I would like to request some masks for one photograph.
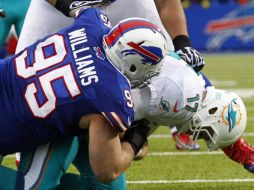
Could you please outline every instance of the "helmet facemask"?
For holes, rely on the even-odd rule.
[[[206,140],[205,141],[207,145],[208,149],[209,150],[215,150],[219,148],[217,144],[216,143],[217,132],[213,126],[203,122],[202,119],[195,115],[191,121],[189,121],[189,134],[191,134],[190,137],[190,142],[194,142],[200,139]]]
[[[205,99],[202,103],[201,107],[193,117],[192,119],[188,121],[181,125],[180,132],[188,133],[191,134],[191,142],[201,139],[205,140],[209,150],[214,150],[218,148],[223,148],[228,146],[232,144],[238,140],[241,136],[246,126],[247,116],[245,107],[240,97],[234,93],[210,88]]]

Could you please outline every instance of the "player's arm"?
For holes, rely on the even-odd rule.
[[[192,49],[191,43],[189,39],[186,20],[185,14],[180,0],[155,0],[155,3],[159,13],[162,23],[172,39],[175,50],[178,55],[190,65],[192,66],[195,71],[199,71],[204,67],[205,63],[202,57],[202,55],[193,48]]]
[[[157,8],[160,15],[161,20],[165,28],[169,34],[172,39],[179,35],[183,35],[188,36],[186,21],[186,20],[182,5],[180,0],[155,0],[155,3]]]
[[[147,131],[142,129],[142,127],[138,128],[139,127],[128,129],[125,133],[125,135],[122,141],[120,140],[119,133],[115,131],[105,118],[101,115],[93,115],[83,116],[80,122],[80,127],[85,128],[89,127],[89,157],[91,166],[94,173],[97,178],[103,182],[110,182],[115,179],[130,166],[134,158],[135,154],[137,154],[142,147],[146,140]]]

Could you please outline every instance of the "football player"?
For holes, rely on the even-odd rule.
[[[64,16],[50,6],[43,0],[32,0],[28,11],[24,25],[17,48],[17,52],[34,42],[38,39],[63,27],[68,25],[73,21],[69,17],[74,15],[76,10],[80,8],[94,6],[100,8],[103,12],[107,14],[110,19],[112,24],[115,25],[119,20],[131,17],[136,16],[148,19],[155,23],[165,31],[164,26],[167,32],[164,32],[168,42],[169,48],[177,51],[181,57],[197,71],[201,70],[205,63],[200,53],[193,49],[190,42],[187,31],[186,20],[180,0],[167,1],[163,0],[120,0],[83,0],[79,1],[73,0],[47,0],[68,17]],[[176,147],[179,149],[183,149],[182,143],[187,144],[186,137],[183,133],[180,138],[176,139]],[[193,148],[195,150],[199,149],[199,145],[194,143]],[[172,127],[171,134],[174,136],[176,129]],[[160,17],[162,18],[163,26],[161,22]],[[127,8],[132,5],[130,9]],[[173,39],[173,44],[171,39],[171,38]],[[169,38],[168,32],[170,36]]]
[[[188,34],[185,15],[181,3],[181,1],[177,0],[168,1],[166,0],[138,0],[140,1],[134,0],[125,1],[123,0],[102,0],[96,1],[90,0],[86,1],[82,0],[81,1],[67,0],[50,0],[50,3],[54,5],[56,8],[67,16],[72,16],[76,10],[82,7],[97,6],[101,8],[109,17],[112,21],[113,25],[120,19],[127,18],[131,16],[137,16],[145,18],[151,20],[156,23],[164,29],[164,26],[169,35],[166,36],[168,40],[170,49],[175,50],[178,54],[184,60],[190,65],[197,71],[199,71],[204,67],[205,63],[202,57],[202,55],[193,48],[189,39]],[[176,144],[176,148],[181,150],[185,149],[184,144],[188,144],[188,136],[184,134],[179,135],[176,139],[177,130],[175,126],[170,126],[170,132]],[[198,143],[194,143],[192,150],[199,150],[200,147]],[[132,9],[126,9],[130,4],[132,5]]]
[[[73,188],[73,186],[84,187],[85,190],[93,187],[96,189],[126,189],[126,180],[124,175],[119,176],[115,181],[109,184],[105,184],[98,181],[92,172],[88,157],[86,154],[88,148],[87,140],[88,136],[84,135],[82,137],[65,140],[61,142],[53,142],[49,144],[32,151],[22,153],[19,171],[24,174],[25,182],[30,183],[30,187],[36,186],[42,189],[48,189],[58,185],[61,177],[72,161],[82,175],[78,176],[71,174],[66,174],[62,179],[59,189],[64,189]],[[136,120],[147,116],[148,118],[162,116],[158,118],[166,118],[167,122],[159,123],[160,124],[172,125],[191,117],[195,112],[196,110],[190,111],[183,109],[186,104],[184,99],[187,97],[194,97],[198,94],[201,97],[204,90],[204,83],[192,69],[186,66],[186,63],[180,59],[177,55],[172,52],[162,62],[162,73],[157,77],[151,77],[151,83],[145,88],[136,88],[132,90],[136,109],[135,116]],[[177,114],[175,109],[172,112],[172,107],[167,107],[167,102],[171,102],[177,105]],[[47,167],[43,164],[47,159]],[[195,102],[190,102],[189,105],[194,104],[195,106]],[[201,102],[201,98],[200,98],[195,101]],[[154,110],[154,113],[149,113],[150,110]],[[177,118],[180,113],[181,118],[177,119]],[[154,93],[151,97],[150,91]],[[184,75],[180,75],[179,73],[184,73]],[[179,100],[175,99],[179,96]],[[148,111],[149,104],[151,106]],[[80,184],[76,182],[80,180]],[[181,108],[182,111],[178,113]]]
[[[53,140],[64,138],[82,133],[82,129],[89,129],[89,158],[93,172],[101,181],[110,182],[118,176],[129,167],[134,157],[145,142],[147,130],[140,127],[136,130],[131,130],[129,135],[120,142],[119,132],[126,130],[134,119],[134,110],[130,90],[130,83],[134,85],[151,75],[158,73],[160,69],[160,62],[165,56],[167,52],[167,42],[159,27],[144,19],[128,19],[118,24],[111,30],[111,24],[106,16],[94,8],[90,8],[78,14],[73,24],[61,30],[38,41],[16,55],[5,60],[1,61],[1,78],[0,85],[1,89],[0,130],[0,154],[4,156],[17,151],[25,151]],[[131,138],[140,132],[141,141],[137,142]]]
[[[176,54],[172,53],[163,60],[163,65],[162,72],[157,76],[152,77],[149,82],[132,90],[133,99],[136,111],[135,114],[135,119],[146,118],[151,122],[146,122],[142,120],[138,125],[148,125],[153,128],[163,125],[173,124],[179,126],[180,133],[185,132],[191,133],[194,140],[201,138],[205,138],[209,149],[222,148],[230,146],[239,139],[245,129],[246,121],[246,110],[241,100],[236,94],[214,89],[207,80],[204,75],[199,76],[194,72],[182,61],[178,58]],[[113,183],[109,184],[104,184],[98,181],[92,172],[88,157],[86,153],[88,150],[88,137],[84,135],[78,139],[76,137],[74,140],[70,139],[60,142],[51,143],[38,150],[47,150],[47,146],[50,146],[50,152],[56,155],[48,155],[47,165],[42,171],[40,164],[43,164],[43,151],[39,152],[37,149],[35,153],[24,154],[26,159],[30,157],[30,161],[24,162],[23,158],[20,166],[26,171],[25,176],[28,179],[33,179],[35,174],[36,184],[41,181],[40,187],[55,187],[57,183],[52,186],[48,177],[52,175],[57,177],[62,174],[62,169],[67,167],[66,163],[70,164],[72,159],[74,159],[74,164],[79,170],[82,175],[67,174],[62,177],[59,189],[70,189],[74,187],[88,189],[88,188],[101,189],[117,189],[125,187],[125,179],[123,175]],[[204,81],[206,81],[207,93],[203,101],[202,100],[204,89]],[[236,123],[230,117],[229,113],[235,113]],[[244,152],[244,156],[251,156],[250,152]],[[40,172],[44,172],[46,179],[37,177],[43,176]],[[77,155],[75,159],[72,157],[74,152]],[[40,169],[38,174],[33,170]],[[58,157],[66,158],[62,160]],[[78,144],[80,147],[77,151]],[[69,151],[66,147],[70,147]]]
[[[137,16],[149,19],[161,26],[162,25],[155,6],[154,1],[150,0],[134,0],[128,1],[122,0],[118,0],[111,4],[105,5],[114,1],[107,1],[103,0],[95,1],[67,1],[61,0],[56,2],[56,7],[67,15],[73,14],[75,9],[86,6],[100,6],[103,12],[107,13],[114,25],[121,19],[130,17],[131,16]],[[36,40],[41,37],[71,23],[73,19],[65,17],[51,7],[43,0],[32,0],[25,22],[17,49],[19,50],[35,41]],[[177,50],[187,47],[190,47],[186,25],[186,22],[180,1],[162,1],[156,0],[155,2],[160,14],[163,18],[163,23],[169,32],[172,38],[178,37],[174,41],[174,45],[178,47]],[[185,55],[192,59],[187,59],[186,61],[190,60],[189,64],[196,65],[192,62],[201,61],[200,64],[204,64],[202,57],[198,59],[198,54],[192,56],[192,51],[186,51],[190,53]],[[173,49],[172,43],[168,35],[166,34],[170,47]],[[132,9],[126,9],[130,4],[132,5]],[[166,2],[167,6],[162,5]],[[51,1],[51,3],[55,3],[55,1]]]
[[[59,27],[60,24],[64,25],[68,23],[68,19],[70,23],[71,22],[69,18],[64,18],[45,3],[42,1],[36,1],[34,0],[31,4],[30,11],[29,13],[33,12],[34,14],[29,15],[26,19],[30,19],[30,22],[27,22],[28,27],[23,27],[25,28],[29,28],[29,26],[33,29],[27,32],[39,30],[28,39],[26,39],[26,42],[32,41],[33,37],[37,38],[36,37],[37,34],[40,35],[40,33],[46,32],[46,33],[52,29]],[[118,0],[118,1],[114,3],[106,9],[106,13],[107,12],[112,12],[112,9],[109,11],[111,7],[115,6],[116,8],[117,3],[119,5],[123,4],[123,5],[127,3],[126,7],[130,4],[137,3],[135,2],[130,2]],[[138,13],[140,14],[148,12],[150,12],[146,10],[150,10],[152,9],[143,9],[146,11],[142,11],[142,13],[138,12],[140,11],[136,11],[131,15],[134,15]],[[131,11],[128,10],[128,12],[124,14],[123,13],[125,9],[121,8],[123,9],[115,9],[119,11],[123,16],[126,14]],[[41,25],[34,24],[33,26],[33,23],[41,23],[39,22],[45,23],[40,26],[49,26],[41,28],[39,26]],[[196,56],[190,56],[190,58],[192,57],[194,61],[195,60],[199,60]],[[41,16],[35,20],[34,18],[35,14]],[[140,8],[141,5],[144,6],[141,2],[143,1],[136,1],[138,2]],[[146,1],[145,5],[151,5],[150,1]],[[155,14],[144,14],[144,16],[151,15],[157,15]],[[173,11],[164,11],[164,13],[170,13]],[[174,1],[165,1],[169,3],[171,2],[172,3]],[[44,19],[48,17],[52,18],[50,19]],[[46,7],[45,12],[43,8],[43,7]],[[39,6],[35,6],[36,2]],[[27,37],[30,35],[25,35],[23,36]],[[55,22],[58,21],[60,20],[63,22]],[[119,17],[115,17],[116,20]],[[52,25],[49,27],[50,23]],[[189,43],[187,39],[187,44]],[[158,2],[160,1],[156,1],[154,2]],[[162,6],[162,8],[164,7],[166,6]],[[167,10],[166,8],[163,10]],[[173,17],[169,17],[167,18],[171,18]],[[178,23],[180,22],[176,22],[174,23]],[[45,22],[42,21],[44,20]],[[180,25],[179,23],[178,26]],[[187,51],[190,52],[192,51]]]
[[[180,126],[180,132],[186,132],[187,128],[192,130],[194,139],[195,140],[201,137],[206,138],[209,149],[213,149],[218,146],[222,148],[234,143],[238,139],[239,139],[245,128],[246,120],[246,115],[245,108],[241,100],[237,95],[217,90],[211,87],[208,87],[206,98],[201,102],[202,97],[205,90],[204,80],[208,80],[203,76],[199,76],[191,69],[175,54],[171,52],[169,56],[164,59],[161,73],[157,76],[152,77],[149,82],[132,90],[132,94],[135,107],[135,119],[147,118],[150,122],[143,121],[138,125],[148,125],[154,129],[161,125],[175,125]],[[54,184],[53,187],[57,186],[59,179],[63,172],[62,168],[66,169],[72,158],[74,164],[79,170],[81,175],[70,174],[66,174],[62,177],[59,189],[69,189],[76,187],[87,189],[91,188],[98,189],[126,189],[125,176],[121,176],[111,184],[104,184],[97,180],[92,172],[86,152],[88,151],[87,142],[87,135],[78,138],[76,138],[50,144],[51,152],[56,155],[51,155],[46,168],[42,168],[43,159],[46,160],[43,151],[37,151],[43,149],[47,150],[47,146],[32,152],[23,154],[25,159],[22,159],[21,164],[26,180],[34,178],[34,183],[41,181],[40,187],[53,188],[50,185]],[[220,120],[214,119],[221,115],[227,113],[229,103],[237,97],[238,109],[236,119],[241,114],[241,119],[234,128],[230,134],[228,131],[229,126],[221,121],[226,121],[227,115],[223,115]],[[198,123],[203,127],[192,126],[193,117],[196,121],[200,118],[202,122]],[[47,173],[43,178],[38,178],[43,171]],[[26,162],[29,157],[34,157],[30,162]],[[35,172],[35,168],[40,168],[38,173]],[[217,100],[216,96],[221,96],[221,99]],[[212,115],[209,110],[215,110]],[[72,153],[76,153],[76,157],[74,158]],[[209,81],[206,81],[206,85],[209,86]],[[221,140],[228,139],[227,143]],[[209,135],[202,134],[207,131]],[[66,158],[61,160],[57,157]],[[207,127],[212,127],[208,131]],[[226,131],[219,130],[224,128]],[[185,148],[191,148],[191,142],[190,146]],[[54,176],[58,176],[53,180]],[[199,108],[202,104],[202,109]]]

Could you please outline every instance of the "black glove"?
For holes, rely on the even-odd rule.
[[[137,121],[137,123],[135,123],[135,127],[130,128],[126,131],[122,140],[123,142],[127,142],[130,143],[134,151],[135,155],[138,153],[143,146],[146,141],[147,141],[147,137],[150,129],[148,126],[149,125],[149,121],[145,119],[140,119],[142,120]]]
[[[57,9],[61,12],[66,16],[70,17],[75,15],[76,10],[83,8],[96,7],[109,4],[116,0],[57,0],[55,7]]]
[[[184,35],[178,35],[180,36],[176,36],[173,40],[173,43],[175,50],[176,53],[188,64],[197,72],[201,70],[204,67],[205,63],[201,54],[193,48],[192,49],[190,41],[188,37]]]

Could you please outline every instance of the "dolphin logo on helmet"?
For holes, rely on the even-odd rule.
[[[236,123],[236,117],[237,111],[234,110],[233,104],[236,104],[237,106],[236,99],[233,99],[228,106],[228,116],[226,118],[227,122],[228,120],[229,128],[229,132],[231,132],[231,130],[235,127]]]

